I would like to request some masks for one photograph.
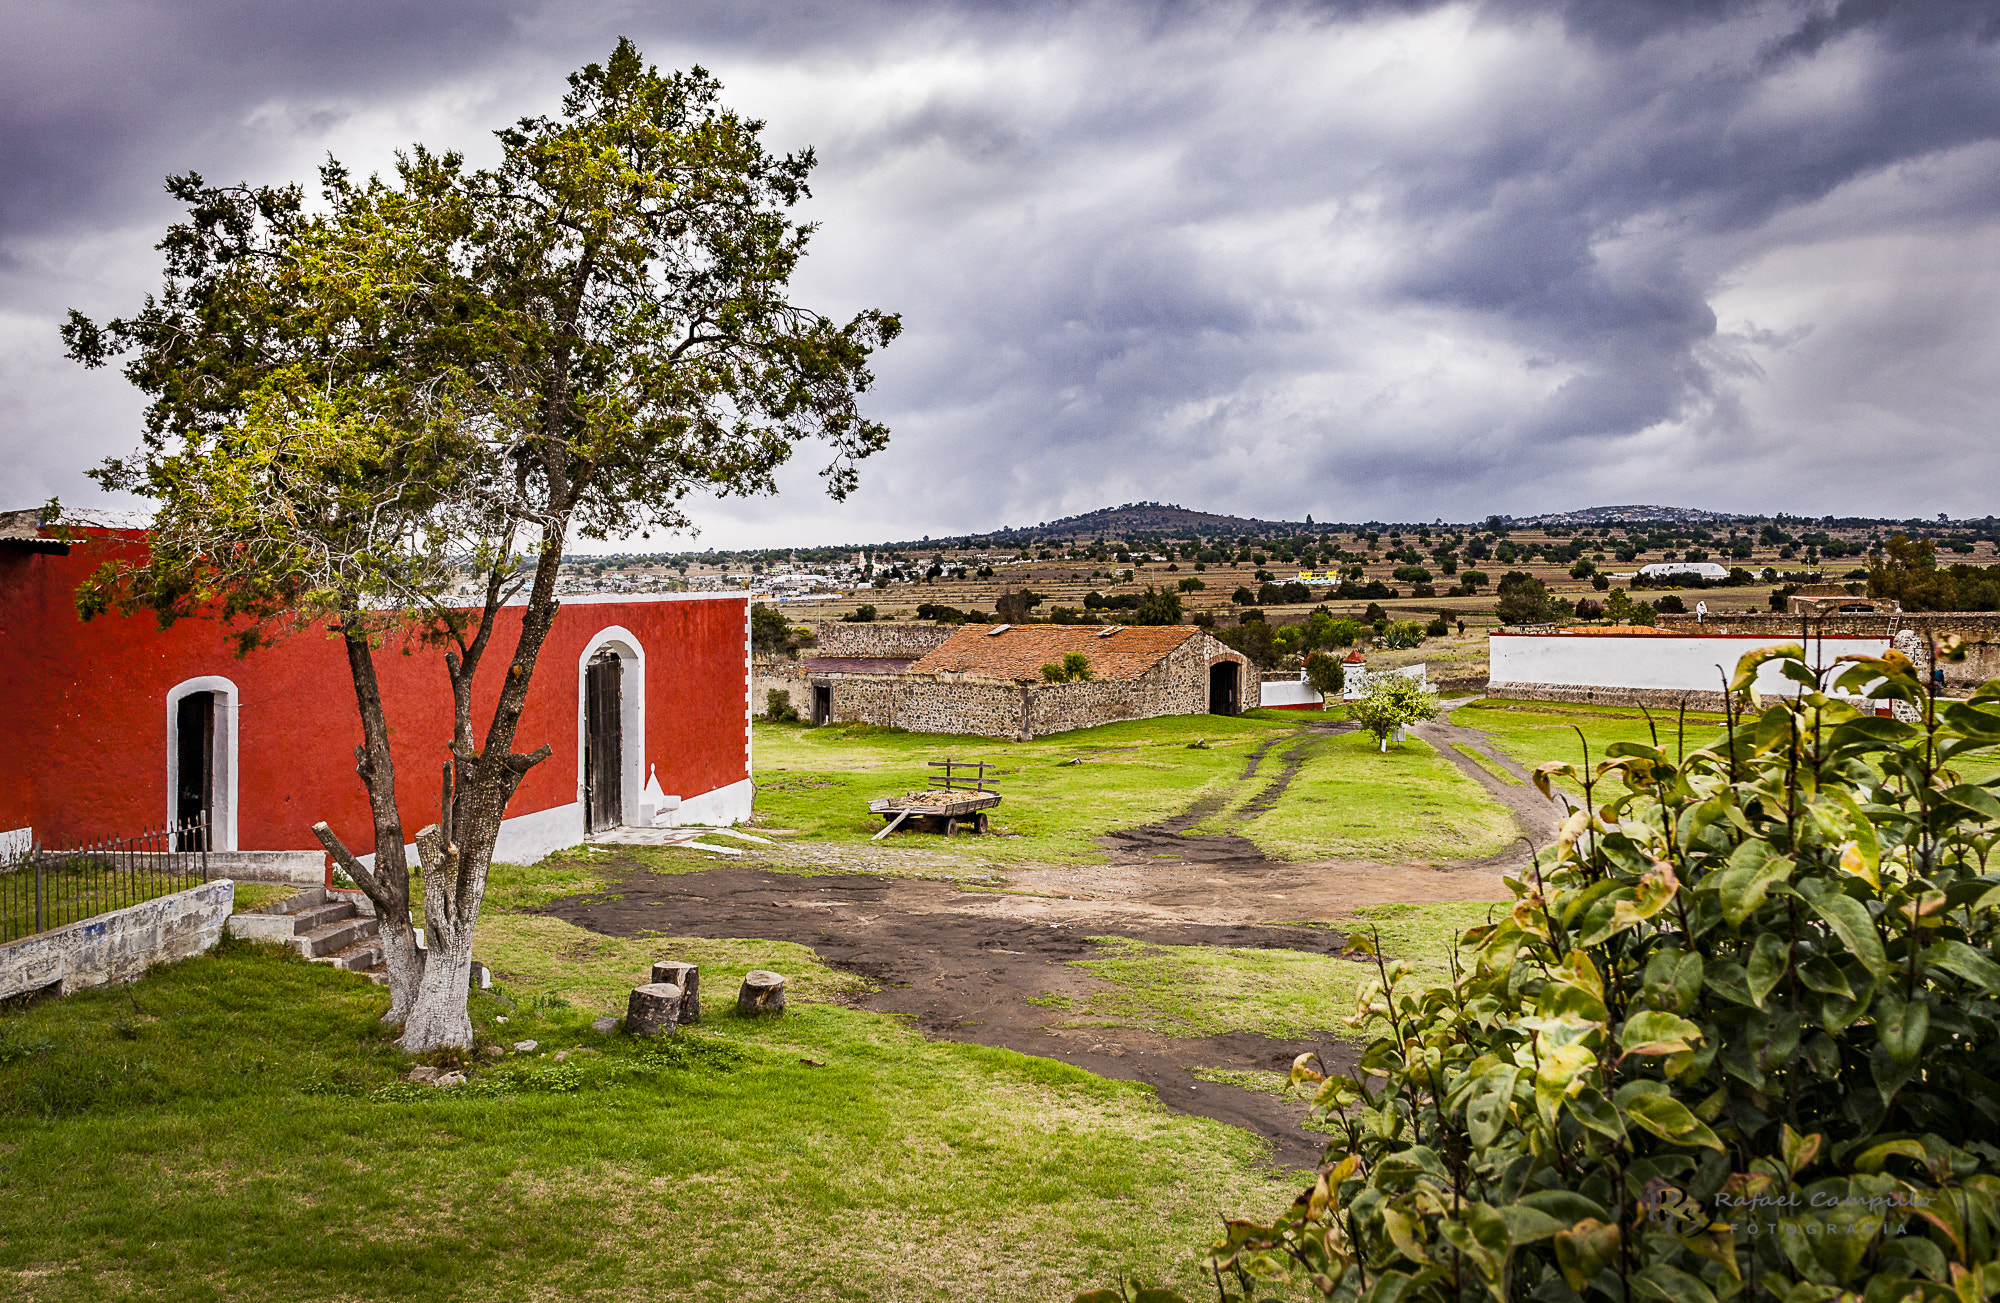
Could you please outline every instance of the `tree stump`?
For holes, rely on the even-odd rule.
[[[785,1007],[785,979],[782,975],[765,970],[752,970],[746,975],[739,993],[738,1013],[751,1016],[782,1013]]]
[[[645,1036],[672,1036],[676,1032],[682,996],[681,987],[666,983],[652,983],[632,988],[624,1027],[630,1034]]]
[[[696,965],[678,961],[658,961],[651,968],[651,983],[678,985],[682,991],[680,1011],[678,1021],[682,1026],[698,1023],[700,1018],[699,969]]]

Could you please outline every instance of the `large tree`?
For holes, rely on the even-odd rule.
[[[842,324],[791,302],[788,283],[814,229],[790,214],[807,192],[812,152],[773,156],[760,141],[761,126],[722,107],[719,84],[703,70],[661,75],[622,39],[608,62],[573,74],[560,115],[527,119],[499,132],[503,159],[489,171],[419,147],[400,159],[394,177],[357,182],[333,162],[322,170],[322,203],[309,208],[301,188],[211,187],[192,174],[169,181],[189,215],[166,234],[167,286],[135,315],[99,325],[73,312],[64,332],[72,356],[91,366],[131,352],[125,374],[152,397],[142,448],[94,473],[102,484],[159,501],[146,562],[102,571],[78,598],[87,615],[108,605],[237,619],[245,647],[324,621],[344,640],[363,736],[355,758],[374,816],[372,868],[323,822],[313,831],[374,902],[383,923],[395,1020],[409,1051],[470,1044],[466,997],[471,940],[506,802],[549,747],[518,753],[513,744],[540,650],[555,618],[557,570],[567,541],[683,528],[686,494],[773,492],[775,471],[801,442],[819,440],[832,454],[822,474],[835,498],[855,484],[855,462],[886,445],[887,430],[858,413],[871,353],[898,334],[898,318],[869,310]],[[455,705],[439,820],[417,832],[429,950],[418,952],[410,934],[406,840],[374,656],[392,640],[432,650]],[[475,682],[496,683],[490,715],[475,720]]]

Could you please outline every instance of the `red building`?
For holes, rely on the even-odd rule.
[[[239,658],[219,621],[184,620],[163,631],[151,616],[104,615],[85,624],[73,606],[76,587],[104,561],[141,555],[143,531],[86,528],[65,545],[26,512],[0,518],[0,849],[123,837],[195,814],[207,816],[217,852],[317,851],[310,825],[324,818],[358,854],[372,850],[372,822],[352,757],[361,732],[343,646],[337,638],[315,629]],[[679,797],[678,822],[722,825],[747,818],[751,811],[748,598],[738,594],[566,598],[542,651],[514,748],[525,753],[547,742],[554,755],[529,773],[508,808],[495,859],[522,863],[583,840],[590,828],[638,822],[650,772],[666,795]],[[448,682],[436,652],[377,653],[406,834],[436,820],[452,711]],[[516,607],[504,613],[475,693],[474,726],[483,728],[511,650]]]

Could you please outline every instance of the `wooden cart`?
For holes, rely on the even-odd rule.
[[[987,785],[987,771],[995,767],[983,762],[970,762],[950,759],[928,762],[931,767],[943,769],[943,774],[930,776],[932,785],[928,790],[870,801],[869,810],[885,818],[885,826],[872,840],[880,840],[900,828],[911,825],[947,836],[956,836],[963,826],[983,835],[990,829],[988,811],[999,804],[1002,796]]]

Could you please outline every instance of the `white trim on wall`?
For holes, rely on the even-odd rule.
[[[211,792],[215,803],[210,848],[219,851],[239,850],[237,838],[238,792],[238,723],[240,692],[231,680],[218,676],[200,676],[180,682],[166,693],[166,826],[172,827],[177,815],[179,743],[178,732],[178,702],[186,696],[198,692],[214,693],[217,698],[215,714],[215,744],[212,754]]]
[[[33,847],[33,827],[25,827],[20,829],[0,831],[0,862],[26,855]]]
[[[676,818],[680,825],[727,826],[747,821],[751,816],[754,798],[754,783],[747,778],[692,798],[684,798]]]
[[[581,809],[585,800],[586,714],[586,673],[589,662],[600,650],[610,648],[620,659],[621,746],[620,767],[621,807],[627,820],[637,817],[646,773],[645,652],[637,636],[621,625],[606,626],[591,637],[579,657],[577,675],[576,754],[576,806]],[[588,813],[579,816],[579,830],[583,832]]]

